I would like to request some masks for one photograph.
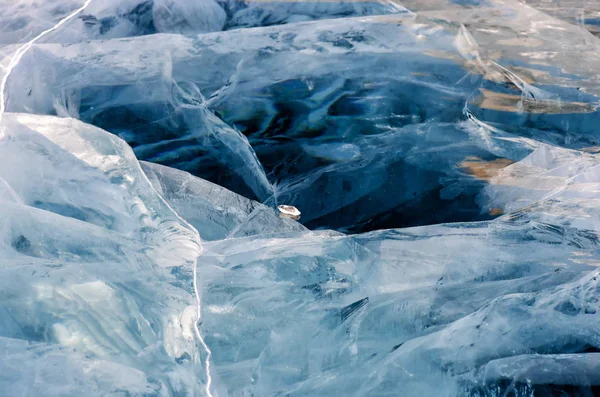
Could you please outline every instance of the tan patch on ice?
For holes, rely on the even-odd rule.
[[[542,82],[550,81],[551,77],[548,72],[531,68],[512,66],[505,68],[519,77],[519,79],[528,84],[534,85],[534,84]],[[484,78],[490,81],[501,83],[506,83],[512,86],[515,90],[519,90],[506,76],[500,69],[492,67],[488,67],[484,75]]]
[[[520,95],[496,92],[481,88],[480,91],[482,95],[475,100],[475,104],[481,108],[486,109],[510,112],[522,112],[536,114],[557,114],[580,113],[591,113],[597,109],[593,106],[587,103],[579,102],[550,101],[537,101],[525,98]]]
[[[546,71],[529,68],[523,67],[518,67],[515,66],[507,68],[520,77],[524,82],[530,84],[534,84],[539,81],[543,81],[549,78],[549,73]]]
[[[503,214],[504,214],[504,210],[500,208],[494,207],[495,208],[490,208],[488,212],[490,216],[499,216]]]
[[[466,173],[478,179],[489,181],[498,174],[502,170],[515,162],[506,158],[500,158],[489,161],[485,161],[473,156],[469,156],[459,164],[460,168],[464,169]]]

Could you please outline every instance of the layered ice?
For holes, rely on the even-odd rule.
[[[515,3],[483,7],[452,5],[407,4],[417,12],[309,21],[251,29],[239,29],[195,35],[149,35],[132,38],[70,45],[40,44],[25,56],[9,85],[9,110],[73,116],[122,136],[133,148],[138,158],[181,169],[259,201],[293,201],[299,208],[310,207],[302,220],[307,226],[356,232],[441,222],[483,220],[493,217],[480,195],[481,178],[471,178],[473,161],[504,163],[521,159],[527,152],[528,144],[516,152],[499,156],[490,152],[483,140],[472,143],[473,134],[462,133],[465,113],[515,136],[574,149],[596,146],[595,125],[598,116],[595,65],[598,48],[595,38],[576,26],[547,17],[535,9]],[[440,150],[444,159],[433,167],[416,157]],[[462,139],[472,147],[448,151],[439,145],[456,144]],[[567,50],[555,51],[558,39],[570,44]],[[383,147],[391,148],[386,156],[377,156]],[[272,3],[282,7],[305,3]],[[417,214],[420,207],[428,215]]]
[[[0,1],[0,66],[6,110],[0,121],[0,371],[0,388],[6,395],[259,396],[467,396],[596,395],[599,389],[599,324],[600,142],[598,138],[598,45],[593,17],[598,9],[584,4],[577,15],[561,1],[312,1],[146,0],[104,1]],[[276,208],[281,205],[296,206],[302,217],[294,221]]]
[[[166,0],[105,0],[103,1],[92,1],[78,17],[68,23],[64,29],[53,34],[50,42],[72,43],[96,39],[111,39],[154,34],[159,33],[195,34],[242,28],[266,26],[305,21],[358,16],[397,14],[410,14],[397,0],[374,0],[358,1],[354,0],[302,2],[298,1],[244,0],[214,0],[192,1]],[[32,0],[15,2],[8,0],[2,0],[0,14],[0,24],[2,28],[1,44],[9,44],[21,42],[34,31],[43,30],[54,25],[62,16],[84,4],[84,0]]]
[[[200,240],[196,230],[180,217],[151,186],[129,147],[117,137],[76,120],[20,114],[7,114],[4,119],[5,136],[0,145],[1,158],[2,242],[2,311],[3,365],[23,360],[23,371],[9,371],[3,379],[2,389],[14,394],[37,395],[72,395],[85,383],[84,389],[95,395],[105,395],[125,388],[132,393],[153,392],[162,395],[200,392],[204,371],[197,363],[204,352],[194,334],[194,324],[197,319],[197,305],[193,285],[196,261],[201,252]],[[39,380],[31,374],[39,371],[41,375]]]

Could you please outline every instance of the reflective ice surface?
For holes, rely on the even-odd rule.
[[[592,396],[600,391],[599,286],[600,178],[598,5],[565,1],[461,0],[326,1],[150,0],[0,0],[0,72],[5,108],[0,124],[0,390],[11,396],[200,396]],[[296,221],[277,209],[280,204],[297,206],[302,216]]]

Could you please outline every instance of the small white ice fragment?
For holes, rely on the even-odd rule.
[[[299,220],[300,218],[301,213],[296,207],[289,205],[280,205],[279,204],[278,209],[280,212],[280,217],[285,217],[290,218],[295,220]]]

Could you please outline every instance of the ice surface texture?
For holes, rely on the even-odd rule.
[[[0,67],[6,108],[0,123],[0,394],[11,396],[457,396],[593,396],[600,391],[600,273],[600,228],[599,47],[594,5],[574,10],[565,2],[495,0],[315,1],[160,0],[92,1],[79,13],[83,0],[0,1]],[[299,222],[279,215],[278,204],[295,205],[303,213]]]

